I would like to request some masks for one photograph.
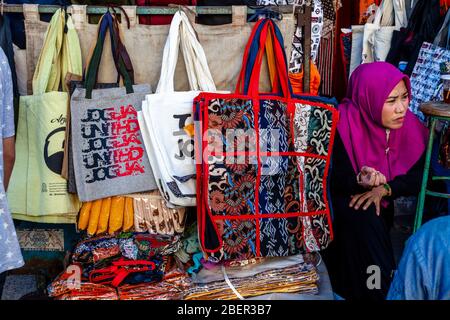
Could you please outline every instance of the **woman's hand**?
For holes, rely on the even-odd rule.
[[[378,171],[373,168],[367,166],[363,166],[360,173],[359,173],[357,177],[358,183],[362,186],[367,189],[375,187],[377,187],[386,183],[386,178],[382,173]]]
[[[383,185],[371,189],[373,190],[364,193],[352,196],[352,200],[350,202],[349,206],[357,210],[363,205],[363,210],[367,210],[372,203],[374,203],[376,208],[376,213],[379,217],[380,213],[380,206],[382,198],[387,195],[387,190],[386,190]]]

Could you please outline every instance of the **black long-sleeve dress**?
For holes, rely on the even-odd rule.
[[[334,292],[347,299],[383,300],[388,292],[392,274],[396,267],[390,238],[389,230],[393,223],[394,209],[393,200],[398,197],[415,195],[419,193],[421,184],[425,154],[420,158],[407,174],[399,176],[388,182],[392,190],[392,195],[384,199],[389,200],[389,206],[385,208],[381,207],[381,213],[378,217],[373,203],[365,212],[361,207],[358,211],[349,207],[351,196],[368,191],[357,183],[356,175],[339,134],[337,134],[333,150],[333,156],[330,182],[333,213],[333,222],[334,240],[323,253],[329,272]],[[369,266],[378,266],[381,276],[378,287],[374,268]],[[368,279],[370,288],[375,286],[380,289],[368,289]]]

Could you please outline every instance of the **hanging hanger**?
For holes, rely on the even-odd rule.
[[[0,12],[2,17],[3,17],[4,9],[4,2],[5,1],[1,0],[1,5],[0,3],[1,7]]]

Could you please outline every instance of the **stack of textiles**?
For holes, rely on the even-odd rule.
[[[272,293],[297,293],[318,294],[318,284],[319,276],[313,264],[303,262],[302,255],[290,257],[260,259],[256,264],[222,269],[215,267],[209,270],[205,268],[192,278],[195,285],[188,289],[184,297],[185,300],[232,300],[238,298],[224,278],[228,278],[235,290],[244,298],[259,296]]]
[[[81,282],[77,287],[75,283],[72,283],[68,280],[59,279],[54,281],[49,288],[49,296],[54,298],[56,300],[118,300],[118,296],[115,289],[105,285],[89,283],[90,282]]]
[[[162,281],[150,284],[124,285],[118,289],[120,300],[179,300],[183,298],[184,292],[187,289],[192,285],[190,279],[186,273],[177,269],[170,272],[166,273]]]
[[[57,277],[48,287],[48,295],[57,300],[108,300],[129,299],[133,300],[148,299],[179,299],[186,288],[190,286],[190,279],[184,269],[184,265],[177,261],[174,254],[183,246],[183,242],[179,236],[166,236],[144,233],[128,232],[114,236],[106,235],[84,239],[77,244],[71,256],[71,263],[64,272]]]

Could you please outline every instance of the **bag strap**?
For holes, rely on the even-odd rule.
[[[253,28],[250,36],[245,48],[244,52],[242,65],[236,86],[235,92],[245,92],[246,79],[247,79],[246,75],[247,73],[251,74],[251,69],[253,65],[249,63],[250,56],[252,51],[250,51],[251,46],[254,45],[255,40],[258,33],[263,26],[264,20],[260,18],[256,23]]]
[[[68,80],[67,76],[74,77],[76,76],[81,77],[83,73],[82,60],[81,48],[80,43],[77,32],[74,25],[71,15],[66,15],[65,18],[66,19],[65,24],[62,52],[61,63],[61,76],[62,88],[64,92],[69,92],[70,90],[67,80]]]
[[[184,12],[180,10],[174,15],[171,23],[169,32],[164,49],[159,82],[157,87],[156,92],[174,92],[174,81],[176,65],[178,58],[180,44],[182,50],[191,90],[212,91],[217,91],[207,62],[206,55],[188,18]]]
[[[124,281],[127,276],[133,273],[152,271],[156,269],[156,264],[153,262],[144,260],[128,261],[122,259],[112,262],[112,266],[104,268],[91,271],[89,275],[89,281],[93,283],[110,283],[112,286],[117,287]]]
[[[281,90],[277,90],[281,93],[282,92],[284,97],[291,97],[292,93],[288,75],[286,54],[285,54],[282,36],[280,31],[274,22],[271,19],[266,25],[267,27],[263,29],[261,33],[259,53],[250,79],[249,92],[251,95],[259,93],[259,81],[262,61],[267,41],[266,41],[268,32],[272,34],[274,51],[276,59],[278,76],[279,78]]]
[[[113,18],[114,26],[114,30],[116,31],[114,34],[115,39],[114,44],[117,44],[114,51],[114,61],[116,64],[116,69],[119,69],[119,58],[123,59],[123,62],[133,84],[135,83],[134,78],[134,69],[131,60],[125,47],[122,40],[124,38],[120,27],[118,21],[117,16],[116,9],[120,9],[123,13],[126,20],[128,29],[130,28],[130,21],[127,12],[120,6],[110,4],[107,6],[113,10],[114,20]]]
[[[33,94],[42,94],[51,91],[57,91],[61,80],[60,57],[63,40],[63,33],[64,23],[62,10],[58,9],[51,18],[49,25],[46,31],[44,43],[37,62],[32,82]]]
[[[287,58],[284,50],[283,39],[280,31],[276,24],[270,19],[263,19],[260,24],[255,25],[256,32],[253,39],[250,39],[251,43],[244,54],[243,65],[245,76],[244,86],[242,91],[242,86],[239,82],[235,93],[251,94],[249,93],[256,94],[259,90],[259,79],[262,59],[267,43],[268,34],[271,34],[272,40],[272,46],[275,58],[277,71],[277,80],[279,84],[273,92],[278,94],[282,93],[284,96],[289,97],[292,95],[292,89],[288,78],[287,65]]]
[[[248,45],[245,51],[243,60],[248,62],[243,64],[243,68],[241,71],[240,77],[238,80],[237,88],[242,88],[238,92],[247,92],[249,84],[250,78],[259,48],[259,39],[262,27],[261,25],[257,23],[254,28],[249,40]],[[272,35],[268,33],[267,37],[266,51],[267,59],[272,87],[272,93],[276,94],[280,92],[280,85],[278,75],[276,68],[273,39]],[[283,39],[281,33],[277,32],[276,40],[283,44]],[[283,56],[284,62],[287,66],[287,58],[283,48]],[[289,81],[289,89],[292,96],[293,93],[291,85]],[[258,23],[262,23],[261,19]]]
[[[237,83],[236,87],[238,92],[242,92],[247,90],[249,83],[250,76],[253,68],[254,62],[259,45],[258,39],[260,35],[261,30],[263,26],[262,24],[263,20],[258,20],[253,29],[248,42],[245,49],[243,61],[245,61],[248,63],[243,63]],[[268,34],[267,40],[266,51],[267,61],[271,83],[272,93],[276,93],[278,89],[279,83],[278,75],[276,69],[275,55],[273,48],[273,40],[271,34]]]
[[[114,19],[109,11],[104,14],[101,20],[99,29],[97,42],[93,52],[92,57],[87,68],[85,80],[86,94],[87,99],[92,99],[92,91],[97,83],[98,73],[100,63],[103,50],[104,41],[108,30],[109,30],[113,55],[119,59],[115,63],[118,73],[123,79],[127,94],[133,93],[133,77],[129,74],[125,63],[123,57],[126,51],[125,47],[121,45],[118,39],[117,30],[114,25]],[[117,54],[116,47],[120,51]]]

